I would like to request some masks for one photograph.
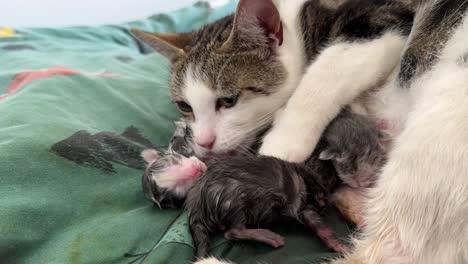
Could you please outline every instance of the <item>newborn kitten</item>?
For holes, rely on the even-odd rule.
[[[209,233],[221,229],[226,229],[225,238],[232,240],[252,240],[264,243],[276,248],[284,245],[284,241],[281,236],[267,229],[260,229],[259,226],[284,218],[292,218],[306,224],[313,229],[326,245],[338,252],[345,252],[348,248],[336,238],[333,232],[322,219],[328,206],[329,194],[326,187],[322,185],[316,171],[302,164],[289,163],[272,157],[239,155],[225,161],[210,164],[207,170],[188,191],[185,204],[189,217],[189,227],[196,247],[196,256],[199,258],[208,256],[209,242]]]
[[[142,157],[148,164],[142,178],[142,185],[144,194],[146,198],[152,201],[161,208],[181,208],[184,202],[187,191],[191,188],[201,174],[205,172],[206,168],[204,163],[194,156],[187,158],[175,152],[169,152],[162,154],[153,149],[142,151]]]
[[[193,135],[192,131],[182,119],[175,122],[176,128],[168,148],[168,152],[177,153],[186,157],[195,156],[193,146],[194,146]]]
[[[341,112],[339,116],[332,121],[325,131],[322,137],[324,148],[319,155],[319,160],[328,160],[332,161],[340,179],[346,184],[354,188],[368,187],[376,180],[376,176],[386,160],[386,152],[381,143],[381,136],[378,130],[374,124],[362,116],[351,112],[347,108]]]

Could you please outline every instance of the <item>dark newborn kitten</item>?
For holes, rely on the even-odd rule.
[[[194,144],[192,136],[192,131],[188,128],[186,123],[182,120],[180,120],[175,122],[176,128],[172,138],[171,139],[168,149],[168,153],[177,153],[186,157],[194,156],[193,146]]]
[[[189,216],[189,226],[195,244],[197,257],[205,257],[208,253],[209,233],[218,229],[227,229],[225,235],[226,239],[235,240],[253,240],[264,243],[276,248],[284,245],[283,237],[266,229],[257,229],[261,225],[286,217],[296,219],[310,226],[325,243],[335,251],[342,252],[346,250],[346,246],[337,240],[332,231],[322,219],[328,206],[328,188],[320,183],[317,172],[305,165],[288,163],[272,157],[261,157],[241,155],[228,159],[221,163],[209,164],[207,170],[196,182],[188,192],[185,205]]]

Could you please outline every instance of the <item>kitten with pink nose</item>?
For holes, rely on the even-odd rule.
[[[184,202],[187,191],[191,188],[198,179],[207,169],[204,163],[194,156],[187,158],[182,155],[175,152],[168,152],[163,154],[153,149],[149,149],[142,152],[142,157],[147,163],[147,167],[142,178],[142,184],[145,197],[152,201],[161,208],[180,208]]]

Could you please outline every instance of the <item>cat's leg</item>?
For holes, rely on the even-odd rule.
[[[375,187],[369,193],[370,198],[367,203],[364,232],[361,238],[356,241],[354,253],[347,258],[333,263],[398,264],[459,264],[468,263],[468,103],[468,73],[465,68],[452,64],[436,67],[432,73],[412,88],[416,92],[419,97],[407,121],[406,126],[401,135],[396,139],[394,148],[390,153],[388,162],[384,167]]]
[[[273,232],[267,229],[256,229],[238,228],[234,228],[225,232],[225,238],[229,240],[246,240],[255,241],[266,244],[274,248],[278,248],[284,246],[284,238],[280,235]]]
[[[284,110],[277,116],[272,129],[264,139],[260,154],[271,156],[293,162],[303,162],[311,155],[323,131],[329,123],[339,112],[342,107],[350,103],[363,92],[379,84],[386,80],[399,61],[400,55],[403,49],[406,38],[397,33],[387,32],[379,38],[373,40],[349,42],[344,42],[332,45],[324,50],[317,59],[307,70],[298,87],[288,102]]]

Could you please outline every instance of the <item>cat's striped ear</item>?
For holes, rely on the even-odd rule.
[[[235,16],[233,28],[230,36],[221,49],[221,51],[241,49],[244,48],[257,48],[261,47],[274,49],[282,44],[283,40],[283,30],[280,15],[272,0],[240,0]]]
[[[137,38],[170,60],[173,61],[185,55],[188,49],[188,47],[192,39],[192,33],[173,33],[169,34],[159,33],[152,33],[143,31],[136,29],[131,29],[130,32]]]

